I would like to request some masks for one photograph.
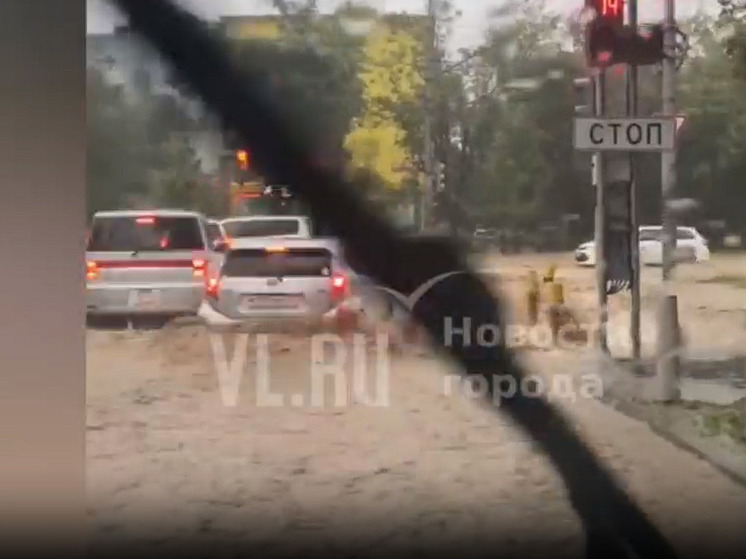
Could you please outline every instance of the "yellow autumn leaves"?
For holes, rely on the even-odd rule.
[[[363,111],[351,124],[351,129],[345,140],[345,148],[350,152],[352,168],[364,168],[379,176],[388,190],[401,190],[406,178],[411,175],[412,156],[406,145],[406,133],[394,113],[408,104],[420,104],[423,87],[424,46],[421,35],[427,18],[387,16],[376,20],[363,45],[364,55],[360,77],[363,87]],[[225,32],[228,37],[239,40],[248,38],[271,40],[279,40],[282,35],[280,20],[273,17],[237,17],[228,19]]]
[[[399,190],[408,175],[412,157],[405,144],[406,133],[395,117],[394,113],[395,107],[418,102],[425,81],[422,74],[423,46],[414,33],[392,28],[380,19],[378,24],[368,36],[366,41],[363,67],[360,76],[363,83],[364,112],[354,123],[344,145],[351,154],[353,166],[366,168],[376,173],[390,190]]]

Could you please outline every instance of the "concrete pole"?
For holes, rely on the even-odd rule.
[[[672,401],[679,399],[679,356],[677,351],[679,344],[679,328],[676,296],[671,285],[672,273],[675,265],[676,233],[675,216],[671,206],[676,184],[676,151],[661,153],[661,184],[663,237],[662,252],[662,282],[663,292],[658,319],[658,346],[657,375],[659,391],[657,395],[662,401]],[[676,85],[676,62],[673,56],[675,51],[676,39],[675,0],[666,0],[664,23],[664,49],[667,55],[662,64],[662,111],[664,116],[674,116],[676,109],[675,101]]]
[[[632,277],[631,301],[630,334],[632,349],[632,356],[635,361],[639,360],[641,356],[640,321],[641,311],[640,292],[641,288],[640,281],[639,231],[635,169],[635,156],[630,153],[630,238]],[[626,111],[628,116],[636,116],[638,112],[638,66],[630,65],[627,70]],[[628,9],[628,15],[629,25],[636,29],[638,23],[637,6],[637,0],[629,0]]]
[[[599,314],[598,347],[603,352],[608,353],[607,327],[608,319],[608,301],[606,285],[606,275],[607,265],[605,251],[605,193],[604,182],[605,173],[603,152],[595,152],[593,156],[592,165],[593,181],[596,191],[595,226],[595,233],[594,237]],[[593,81],[594,111],[595,116],[604,116],[605,110],[605,101],[606,77],[604,69],[598,69]]]

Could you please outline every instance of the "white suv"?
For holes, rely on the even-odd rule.
[[[711,259],[707,241],[694,227],[677,227],[677,235],[676,248],[678,261],[705,262]],[[643,265],[662,265],[662,226],[640,226],[639,231],[639,240],[640,260]],[[575,260],[577,264],[584,266],[595,266],[595,245],[593,240],[580,245],[575,252]]]
[[[676,251],[677,261],[692,262],[699,263],[709,261],[710,255],[707,240],[693,227],[677,227]],[[642,226],[639,231],[640,251],[641,262],[645,265],[662,265],[662,226]]]

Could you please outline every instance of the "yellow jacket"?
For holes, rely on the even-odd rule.
[[[555,305],[562,305],[565,303],[564,296],[564,287],[562,283],[555,281],[553,281],[548,284],[549,292],[549,300],[550,304]]]

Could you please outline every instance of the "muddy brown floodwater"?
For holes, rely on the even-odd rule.
[[[413,549],[437,542],[441,549],[458,541],[495,542],[505,553],[536,541],[570,552],[582,550],[582,532],[559,479],[543,456],[507,419],[478,404],[459,383],[448,383],[449,365],[427,351],[391,355],[387,406],[373,407],[351,393],[352,373],[336,407],[333,381],[329,374],[322,407],[308,402],[313,388],[310,340],[299,336],[277,335],[269,338],[269,389],[285,401],[280,405],[262,406],[255,337],[248,339],[247,360],[235,406],[224,406],[210,338],[202,325],[152,332],[89,332],[87,339],[87,463],[90,519],[94,541],[123,537],[162,548],[184,536],[198,535],[208,541],[255,543],[269,555],[290,543],[313,542],[330,550],[354,538],[360,556],[405,544]],[[577,391],[557,400],[581,434],[614,471],[635,499],[687,557],[709,548],[713,542],[746,550],[746,491],[701,460],[658,437],[646,425],[622,415],[581,392],[583,375],[588,373],[582,347],[522,352],[525,362],[549,384],[559,375]],[[742,265],[725,260],[681,273],[682,314],[691,334],[704,321],[710,338],[699,337],[696,344],[724,345],[724,329],[743,337],[746,290],[696,281]],[[559,260],[559,276],[568,282],[568,303],[582,313],[593,313],[593,271],[573,267],[566,256],[489,259],[505,276],[504,290],[515,296],[525,271]],[[367,349],[368,381],[382,374],[372,343]],[[645,302],[654,298],[655,273],[646,272]],[[223,336],[229,358],[234,353],[230,337]]]

